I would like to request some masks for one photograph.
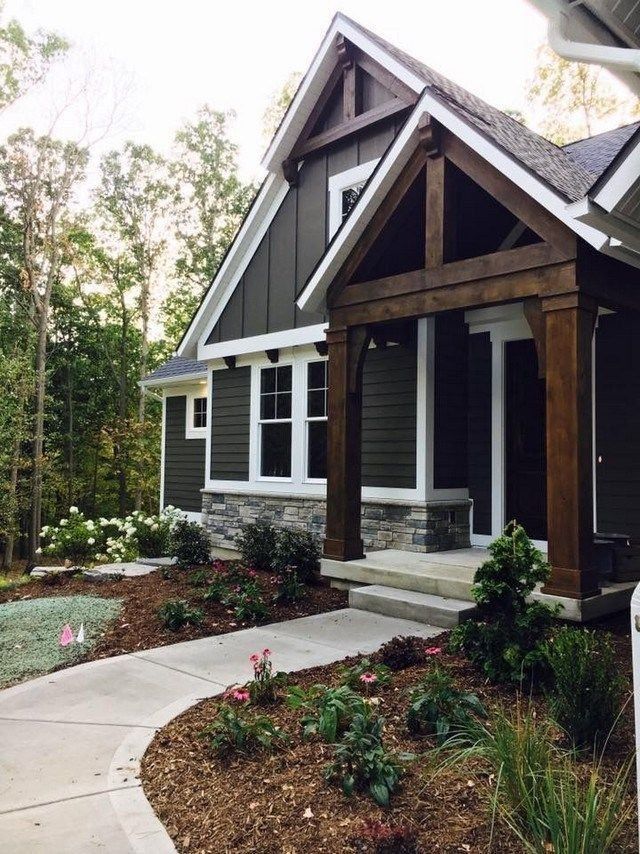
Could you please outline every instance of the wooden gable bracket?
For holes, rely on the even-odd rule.
[[[546,323],[541,301],[539,298],[530,298],[524,300],[523,305],[524,316],[527,321],[532,333],[536,349],[538,361],[538,377],[543,380],[546,376]]]
[[[235,369],[236,367],[236,356],[224,356],[223,359],[228,369]]]
[[[273,349],[269,349],[265,351],[267,357],[269,361],[273,364],[278,363],[279,359],[279,351],[278,347]]]
[[[325,339],[324,341],[315,342],[315,348],[319,356],[326,357],[328,354],[328,343]]]
[[[428,113],[424,113],[420,118],[418,124],[418,136],[420,145],[424,150],[426,154],[429,158],[437,158],[441,153],[441,139],[440,126]]]

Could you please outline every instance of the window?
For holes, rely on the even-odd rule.
[[[327,467],[327,390],[328,386],[327,377],[327,360],[308,362],[307,367],[307,390],[306,413],[307,447],[307,478],[314,480],[319,479],[326,479]]]
[[[260,373],[260,476],[271,478],[291,478],[292,394],[292,365],[278,366],[263,368]]]
[[[350,187],[346,188],[342,190],[341,211],[341,221],[344,221],[356,203],[361,193],[364,186],[364,181],[363,183]]]
[[[194,429],[205,429],[207,425],[207,397],[196,397],[193,402],[193,416],[192,425]]]
[[[377,160],[372,160],[330,177],[328,182],[329,196],[329,224],[330,238],[334,235],[357,201],[368,179],[374,170],[378,162]]]

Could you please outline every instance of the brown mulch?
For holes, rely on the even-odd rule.
[[[234,631],[252,626],[293,619],[347,607],[348,598],[346,593],[320,584],[307,586],[305,595],[299,602],[292,604],[271,602],[276,586],[269,574],[262,572],[257,573],[257,580],[264,592],[269,608],[268,616],[262,620],[237,622],[231,611],[218,603],[202,601],[205,588],[192,586],[189,582],[190,571],[172,569],[168,579],[158,570],[144,576],[97,582],[61,575],[53,586],[37,579],[28,585],[0,593],[0,603],[53,596],[87,595],[124,600],[120,616],[107,628],[83,660],[94,660]],[[182,599],[204,611],[204,622],[198,626],[185,626],[175,632],[164,627],[157,614],[158,608],[170,599]]]
[[[430,739],[410,737],[405,724],[409,689],[421,679],[430,662],[392,674],[391,684],[379,690],[381,712],[386,719],[385,740],[387,748],[419,754],[416,762],[410,764],[389,810],[380,809],[364,792],[346,798],[338,787],[325,782],[322,771],[331,758],[331,747],[317,739],[301,740],[299,724],[300,714],[281,702],[265,710],[291,737],[290,745],[272,755],[263,753],[248,757],[236,755],[217,756],[198,735],[216,714],[220,699],[205,700],[173,720],[157,734],[142,760],[142,778],[145,794],[180,852],[226,852],[270,854],[335,854],[376,850],[362,841],[362,829],[368,820],[414,830],[419,852],[499,852],[503,854],[519,854],[524,848],[499,821],[494,830],[488,804],[492,782],[487,770],[476,761],[469,767],[448,768],[433,776],[434,762],[428,751],[434,746]],[[533,705],[537,714],[545,714],[545,698],[536,695],[520,700],[515,689],[489,685],[463,658],[444,651],[437,660],[454,674],[457,686],[476,693],[489,712],[498,706]],[[628,703],[604,761],[603,773],[613,772],[633,751],[633,710]],[[305,686],[318,683],[334,685],[339,684],[339,663],[295,674],[295,683]],[[628,638],[615,637],[622,670],[627,674],[630,658]],[[629,823],[629,840],[619,851],[637,851],[635,815]],[[446,645],[446,634],[431,642]],[[274,668],[278,667],[278,649],[273,650]]]

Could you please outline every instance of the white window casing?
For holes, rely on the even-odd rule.
[[[374,170],[379,161],[377,158],[332,176],[328,180],[329,202],[329,238],[332,238],[342,223],[343,217],[342,201],[344,192],[351,189],[360,188],[364,185]]]

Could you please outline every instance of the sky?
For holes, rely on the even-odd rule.
[[[65,69],[58,70],[46,88],[25,98],[4,117],[2,131],[23,123],[35,126],[48,122],[53,103],[70,79],[92,68],[93,103],[100,104],[104,114],[92,117],[94,149],[98,154],[132,139],[168,152],[175,129],[205,102],[217,109],[234,109],[236,117],[231,134],[239,145],[241,171],[246,178],[260,177],[260,161],[266,145],[262,133],[262,117],[266,106],[292,71],[305,71],[336,10],[340,10],[499,108],[522,109],[526,82],[531,76],[537,47],[545,40],[545,21],[525,0],[460,0],[456,2],[352,0],[325,0],[215,3],[210,0],[182,0],[178,3],[161,0],[7,0],[6,13],[19,19],[27,29],[43,28],[58,31],[74,45],[74,55]],[[60,135],[77,136],[77,127],[87,119],[76,99],[59,122]]]

